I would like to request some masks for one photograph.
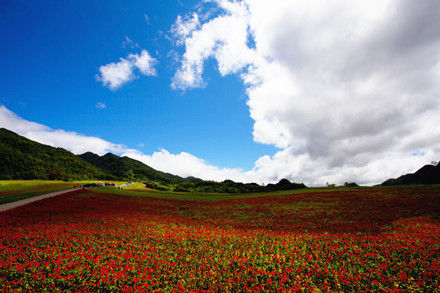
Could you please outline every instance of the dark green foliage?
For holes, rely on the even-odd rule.
[[[359,187],[359,185],[357,183],[353,182],[345,182],[344,185],[346,187]]]
[[[62,180],[97,179],[108,179],[110,175],[71,153],[61,148],[56,148],[38,143],[18,135],[6,129],[2,128],[0,130],[0,179],[41,179]]]
[[[146,181],[147,182],[143,182],[147,188],[149,188],[162,191],[169,191],[170,189],[169,187],[162,185],[159,183],[158,182]]]
[[[299,183],[291,183],[290,181],[286,179],[282,179],[276,184],[269,184],[265,187],[267,191],[275,191],[288,190],[305,188],[307,187],[302,183],[298,184]]]
[[[183,182],[175,186],[174,191],[179,192],[185,192],[228,193],[253,193],[268,192],[306,188],[304,184],[291,183],[289,180],[285,179],[280,180],[277,184],[269,184],[266,186],[262,186],[255,183],[247,183],[247,184],[231,181],[233,180],[226,180],[222,182],[210,181],[205,181],[198,179],[200,180],[195,180]]]
[[[100,156],[90,152],[87,152],[78,156],[97,167],[113,175],[114,177],[130,181],[155,181],[166,184],[175,183],[185,181],[183,178],[156,170],[139,161],[126,157],[120,157],[110,153]]]
[[[176,192],[189,192],[190,190],[182,186],[178,186],[174,188],[173,191]]]
[[[128,170],[130,171],[127,171],[125,175],[125,179],[131,182],[135,179],[134,178],[135,174],[134,174],[133,170]]]

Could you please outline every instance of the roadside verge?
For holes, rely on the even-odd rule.
[[[41,195],[28,198],[21,200],[16,201],[0,205],[0,212],[6,211],[18,207],[37,201],[48,198],[56,196],[67,193],[78,189],[69,189],[67,190],[59,191]]]

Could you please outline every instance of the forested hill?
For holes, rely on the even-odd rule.
[[[305,188],[305,184],[293,183],[286,179],[282,179],[278,183],[262,186],[255,183],[242,183],[226,180],[220,182],[204,180],[192,177],[184,178],[156,170],[141,162],[127,157],[122,157],[109,153],[102,156],[89,152],[77,156],[67,150],[46,145],[30,140],[4,128],[0,128],[0,179],[30,179],[73,180],[96,179],[138,181],[144,182],[146,186],[153,189],[182,192],[201,192],[234,193],[267,192]]]
[[[421,184],[440,184],[440,161],[436,166],[432,165],[426,165],[421,168],[414,173],[403,175],[395,179],[389,179],[382,183],[381,186],[398,185]]]
[[[62,148],[57,148],[39,143],[28,139],[4,128],[0,128],[0,179],[46,179],[69,180],[92,179],[125,180],[150,181],[155,181],[163,183],[178,183],[186,180],[178,176],[158,171],[136,160],[126,157],[120,157],[111,153],[101,156],[88,152],[78,156]]]
[[[130,179],[138,181],[155,181],[163,183],[177,183],[186,180],[178,176],[156,170],[141,162],[127,157],[120,157],[111,153],[108,153],[102,156],[89,152],[80,155],[78,156],[97,167],[115,176],[113,177]]]
[[[61,148],[57,148],[35,142],[17,134],[4,128],[0,128],[0,179],[54,179],[58,180],[101,179],[111,178],[111,175],[70,152]]]

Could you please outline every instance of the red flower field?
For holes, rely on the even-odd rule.
[[[118,195],[79,190],[67,195],[38,202],[0,214],[0,290],[5,291],[161,291],[305,291],[314,292],[327,291],[440,292],[440,190],[408,188],[409,189],[386,188],[270,196],[214,201],[189,201]]]

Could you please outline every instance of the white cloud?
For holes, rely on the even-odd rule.
[[[233,7],[229,7],[226,14],[213,19],[200,26],[199,19],[195,13],[185,21],[179,16],[172,28],[176,41],[178,45],[185,45],[185,51],[182,57],[182,65],[173,78],[171,86],[175,89],[185,89],[193,87],[203,87],[203,82],[202,78],[204,61],[211,57],[215,57],[218,62],[219,71],[223,75],[230,73],[236,73],[252,61],[256,57],[253,50],[249,49],[247,45],[248,29],[247,23],[248,19],[248,12],[245,6],[238,3],[234,3]]]
[[[151,155],[146,155],[136,150],[128,150],[121,154],[140,161],[156,169],[184,177],[193,176],[199,178],[221,181],[227,178],[232,178],[237,180],[246,181],[243,171],[239,169],[221,168],[211,165],[205,161],[191,154],[184,152],[177,154],[172,154],[163,148],[159,152],[155,152]]]
[[[105,109],[106,108],[106,104],[101,102],[98,102],[95,106],[96,108],[101,109]]]
[[[157,60],[151,57],[149,53],[145,50],[142,50],[141,55],[134,54],[130,54],[128,57],[129,60],[132,60],[134,66],[138,68],[141,73],[148,76],[156,76],[156,71],[154,67],[154,66],[157,62]]]
[[[124,145],[111,143],[102,139],[96,137],[86,136],[75,132],[62,130],[61,129],[55,130],[44,125],[26,120],[18,116],[4,106],[0,106],[0,127],[8,129],[32,140],[51,146],[64,148],[76,154],[80,154],[89,151],[102,155],[108,152],[121,153],[127,149]]]
[[[250,115],[254,122],[253,136],[256,142],[274,145],[282,149],[272,157],[265,156],[257,161],[254,170],[247,172],[264,181],[285,177],[310,184],[322,184],[327,181],[341,183],[347,180],[354,180],[363,183],[377,183],[392,176],[397,176],[438,158],[440,154],[440,24],[440,2],[434,0],[408,1],[390,0],[384,1],[342,0],[329,2],[321,0],[303,1],[282,1],[246,0],[237,1],[217,0],[220,11],[204,22],[193,26],[194,13],[187,18],[178,16],[174,27],[190,28],[176,35],[177,44],[183,46],[184,51],[180,58],[181,64],[172,81],[172,88],[185,89],[204,86],[203,74],[205,61],[210,58],[216,59],[220,75],[239,73],[247,90]],[[413,156],[415,152],[423,155]]]
[[[220,181],[227,179],[243,182],[250,182],[265,183],[278,181],[283,178],[314,185],[323,185],[326,181],[342,183],[346,181],[358,181],[362,177],[362,183],[377,183],[378,174],[386,179],[392,175],[396,176],[409,171],[413,172],[423,165],[430,162],[429,158],[435,158],[440,150],[429,150],[422,155],[422,151],[408,158],[405,154],[399,155],[390,155],[378,160],[367,163],[367,167],[359,168],[355,166],[340,166],[329,170],[323,167],[323,163],[313,159],[307,154],[299,154],[291,147],[285,149],[272,156],[263,156],[256,161],[252,170],[247,171],[237,168],[223,168],[215,166],[187,152],[172,154],[163,149],[150,155],[144,154],[138,150],[129,148],[124,145],[112,143],[97,137],[87,136],[74,132],[59,129],[55,130],[43,125],[23,119],[3,106],[0,106],[0,126],[10,130],[35,141],[56,147],[61,147],[78,154],[90,151],[100,155],[110,152],[123,156],[127,156],[140,161],[156,169],[185,177],[189,176]],[[405,161],[405,167],[395,163],[399,161]]]
[[[199,19],[198,14],[194,12],[191,16],[186,17],[185,19],[181,17],[183,16],[178,15],[177,19],[173,25],[172,24],[171,32],[177,44],[182,45],[187,37],[191,35],[192,32],[200,27],[200,23]]]
[[[116,63],[109,63],[109,64],[100,66],[99,70],[101,74],[97,76],[97,80],[102,81],[103,85],[108,87],[113,90],[114,90],[120,87],[124,84],[136,78],[135,71],[137,68],[142,75],[152,76],[156,76],[156,71],[154,67],[157,63],[157,60],[151,57],[147,50],[142,50],[140,55],[138,54],[131,54],[126,58],[120,58],[120,61]]]
[[[113,90],[117,89],[125,83],[134,79],[133,68],[132,62],[126,59],[121,58],[119,62],[115,63],[108,63],[110,64],[100,66],[99,70],[101,75],[96,78],[100,81],[102,81],[103,85],[108,87]]]

